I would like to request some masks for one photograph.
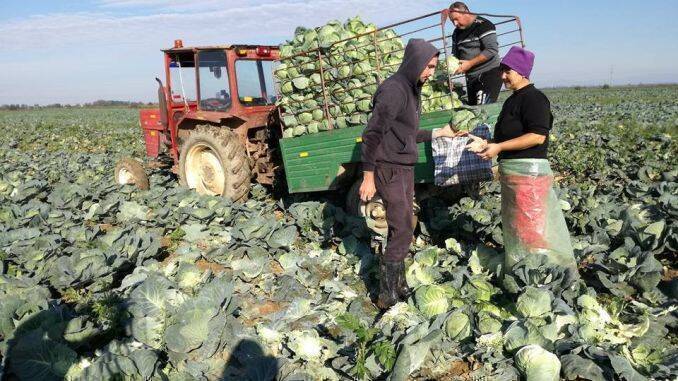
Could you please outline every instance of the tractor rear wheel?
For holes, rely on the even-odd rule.
[[[218,127],[207,125],[198,125],[190,134],[182,145],[179,163],[179,177],[182,185],[195,190],[201,194],[222,196],[235,202],[247,200],[250,188],[251,170],[245,148],[236,134],[227,127]]]
[[[116,183],[121,185],[130,184],[137,186],[141,190],[149,190],[149,180],[141,163],[129,157],[125,157],[116,164],[114,177]]]

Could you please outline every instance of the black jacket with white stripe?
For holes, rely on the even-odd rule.
[[[456,28],[452,35],[452,54],[461,60],[470,60],[481,54],[487,58],[487,61],[473,67],[467,74],[470,78],[492,69],[498,67],[500,63],[500,59],[498,51],[498,45],[495,25],[490,21],[478,15],[474,22],[465,29]]]

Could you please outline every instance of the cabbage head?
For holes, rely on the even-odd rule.
[[[274,72],[275,76],[279,79],[286,79],[290,77],[288,77],[287,64],[281,63],[283,64],[278,65]]]
[[[323,120],[324,118],[324,114],[322,109],[316,109],[312,111],[312,116],[313,120],[319,122]]]
[[[416,292],[415,295],[416,304],[418,308],[425,316],[430,317],[436,316],[436,315],[447,312],[449,307],[449,303],[447,298],[448,294],[446,288],[438,285],[428,285],[419,287]]]
[[[341,110],[346,114],[350,114],[354,113],[356,108],[355,103],[352,103],[352,97],[350,102],[343,103],[341,106]]]
[[[471,320],[467,314],[459,310],[456,310],[449,315],[446,321],[445,326],[445,331],[448,337],[453,340],[457,341],[461,341],[471,336],[472,330],[471,324]]]
[[[491,297],[496,291],[495,287],[483,276],[478,276],[480,275],[472,277],[468,282],[467,281],[461,289],[472,299],[479,301],[489,301]]]
[[[525,381],[559,381],[561,364],[557,356],[537,345],[527,345],[519,350],[514,356],[514,360],[517,368],[525,377]]]
[[[296,116],[290,115],[285,115],[283,118],[283,124],[288,128],[292,128],[298,125]]]
[[[368,120],[370,116],[369,114],[354,114],[351,118],[352,123],[356,125],[366,125]]]
[[[341,108],[339,106],[333,105],[329,107],[329,112],[331,116],[336,118],[336,117],[340,116],[341,112]]]
[[[310,84],[310,79],[306,77],[297,77],[292,80],[294,87],[295,88],[299,90],[303,90],[307,88]]]
[[[319,106],[317,101],[313,99],[308,99],[310,100],[305,100],[303,103],[305,108],[308,110],[312,110],[318,108],[318,106]]]
[[[293,55],[293,47],[289,44],[283,44],[279,46],[280,51],[280,55],[281,59],[284,59],[285,58]]]
[[[516,305],[517,311],[524,317],[541,317],[551,312],[551,296],[548,290],[530,286],[525,288],[525,290],[518,298]]]
[[[460,63],[459,59],[452,55],[451,55],[447,57],[446,62],[449,73],[453,73],[457,70],[460,65]]]
[[[307,126],[307,131],[309,134],[313,134],[318,133],[320,129],[319,124],[319,123],[314,121],[314,122],[309,123]]]
[[[341,128],[346,128],[348,127],[347,118],[342,116],[338,117],[334,120],[336,128],[343,129]]]
[[[334,21],[320,28],[318,32],[318,38],[320,43],[320,47],[324,48],[328,48],[335,43],[341,40],[340,32],[342,29],[341,24],[336,21]]]
[[[281,85],[281,92],[286,95],[291,94],[294,90],[294,88],[292,82],[288,81],[287,82],[283,82]]]
[[[538,345],[542,347],[552,347],[552,340],[557,333],[555,324],[552,325],[548,324],[539,325],[539,322],[535,321],[517,321],[512,323],[504,335],[504,347],[508,352],[512,352],[526,345]]]
[[[179,287],[183,290],[192,290],[199,286],[203,280],[203,272],[196,266],[192,264],[186,263],[181,263],[177,271],[176,277],[177,277]]]
[[[483,334],[494,333],[501,332],[502,323],[502,319],[489,312],[482,311],[477,314],[477,326],[479,331]]]
[[[362,21],[359,16],[357,16],[346,20],[348,21],[344,24],[346,29],[354,34],[360,34],[365,33],[365,29],[366,31],[365,25]]]
[[[411,286],[415,287],[419,285],[429,285],[434,283],[435,281],[433,274],[429,270],[430,267],[422,266],[418,261],[414,261],[411,265],[408,266],[406,273],[406,277],[407,283]]]
[[[353,70],[353,74],[356,75],[361,75],[370,73],[373,69],[369,62],[365,61],[362,61],[354,65]]]
[[[335,78],[342,79],[349,77],[351,74],[351,68],[347,65],[343,65],[336,70]]]
[[[368,99],[362,99],[357,102],[357,107],[359,111],[365,112],[370,111],[371,107],[371,101]]]
[[[300,124],[305,125],[313,121],[313,117],[312,113],[305,112],[298,115],[297,117]]]
[[[313,29],[309,29],[304,33],[303,38],[304,44],[303,49],[304,51],[309,50],[316,49],[319,47],[318,42],[318,36],[317,32]]]
[[[457,129],[464,130],[471,130],[475,127],[469,123],[474,117],[475,119],[475,114],[469,110],[463,109],[461,110],[455,111],[453,118],[452,123]]]

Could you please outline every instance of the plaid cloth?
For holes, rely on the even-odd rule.
[[[469,151],[465,148],[469,141],[469,137],[459,137],[457,138],[441,138],[433,139],[432,146],[434,165],[434,178],[435,185],[442,186],[449,186],[459,184],[463,184],[478,183],[492,180],[493,177],[491,168],[492,162],[488,160],[484,160],[474,153]],[[481,124],[471,131],[471,134],[486,139],[490,139],[490,131],[489,126],[485,124]]]

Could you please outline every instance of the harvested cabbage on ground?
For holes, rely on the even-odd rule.
[[[512,272],[511,291],[501,279],[504,267],[497,183],[459,194],[454,189],[423,201],[416,247],[407,262],[407,281],[416,288],[413,297],[380,315],[369,299],[377,290],[375,258],[364,223],[343,213],[342,204],[330,194],[290,196],[276,200],[262,187],[254,187],[249,201],[242,206],[182,189],[169,171],[153,170],[148,192],[114,184],[112,176],[114,157],[143,151],[134,109],[45,110],[0,112],[0,374],[22,380],[164,379],[177,380],[340,380],[387,378],[394,380],[533,379],[536,375],[558,375],[562,380],[676,379],[678,355],[675,252],[678,247],[675,122],[678,110],[674,103],[657,101],[678,97],[678,87],[548,90],[556,119],[551,149],[560,203],[571,232],[581,280],[563,291],[560,276],[543,263],[524,263]]]

